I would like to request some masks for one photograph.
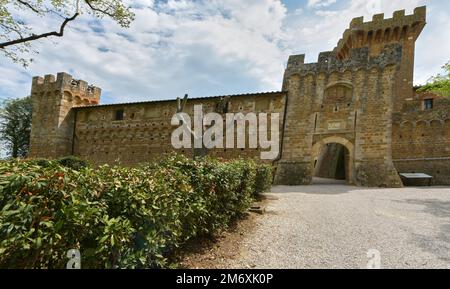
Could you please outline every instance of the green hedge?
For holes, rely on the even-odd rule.
[[[178,155],[171,156],[156,164],[133,168],[103,166],[96,168],[84,166],[73,169],[52,161],[41,165],[32,162],[16,161],[0,163],[0,268],[64,268],[68,260],[66,254],[69,249],[79,249],[81,253],[81,268],[158,268],[170,266],[169,258],[177,247],[193,237],[212,234],[227,227],[232,220],[241,216],[249,207],[255,194],[268,188],[267,178],[271,180],[271,169],[267,166],[258,165],[253,162],[240,160],[225,162],[209,159],[202,161],[194,161]]]
[[[255,197],[259,194],[269,191],[272,185],[273,181],[273,172],[274,170],[272,166],[268,165],[258,165],[256,169],[255,183],[254,192]]]
[[[73,156],[66,156],[68,157],[63,157],[52,161],[47,159],[40,158],[30,159],[25,161],[33,165],[37,165],[43,167],[47,167],[57,165],[62,165],[60,166],[71,168],[75,170],[81,170],[81,169],[89,166],[89,162],[80,158]]]

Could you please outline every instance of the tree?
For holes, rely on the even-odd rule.
[[[450,96],[450,61],[449,61],[442,67],[444,70],[446,74],[442,75],[443,74],[438,74],[437,76],[430,78],[426,85],[422,86],[418,91],[420,92],[427,91],[433,92],[443,96]]]
[[[0,53],[16,62],[18,62],[25,66],[32,60],[23,59],[21,55],[30,51],[32,47],[30,42],[49,37],[62,37],[67,25],[76,19],[83,13],[88,13],[100,18],[106,16],[111,18],[123,27],[129,27],[130,23],[134,20],[134,15],[127,6],[123,5],[123,0],[0,0]],[[51,31],[35,34],[32,28],[27,26],[21,18],[18,11],[27,11],[32,14],[38,15],[43,18],[46,17],[57,17],[61,19],[59,27],[53,31]]]
[[[0,140],[6,147],[10,156],[14,158],[27,156],[29,148],[31,127],[32,111],[32,105],[31,96],[19,99],[7,100],[3,102],[0,108]]]

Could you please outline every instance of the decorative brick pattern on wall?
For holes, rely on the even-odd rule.
[[[176,126],[171,126],[171,120],[177,109],[177,101],[169,101],[149,102],[145,103],[83,107],[75,109],[76,117],[74,154],[93,161],[98,164],[105,163],[113,163],[117,162],[123,165],[134,165],[139,163],[153,160],[165,153],[176,151],[190,156],[194,153],[192,149],[183,149],[175,150],[171,143],[171,135]],[[285,93],[281,92],[229,96],[228,113],[233,113],[264,112],[269,114],[274,113],[279,113],[281,117],[284,109]],[[261,149],[239,148],[229,149],[225,148],[221,149],[208,149],[208,155],[228,159],[243,157],[259,160]],[[193,121],[193,105],[203,105],[203,113],[217,112],[217,107],[221,102],[221,97],[211,97],[213,98],[192,99],[188,100],[184,112],[188,113]],[[117,110],[123,111],[123,120],[114,120]],[[255,109],[256,103],[265,103],[264,107]],[[282,129],[281,125],[284,120],[280,119],[280,132]],[[222,113],[224,120],[226,115]]]

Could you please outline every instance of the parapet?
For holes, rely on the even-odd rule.
[[[328,73],[335,71],[343,71],[349,69],[370,69],[376,67],[382,69],[389,65],[396,65],[401,63],[404,50],[404,41],[415,41],[421,32],[426,23],[426,6],[415,8],[413,15],[405,15],[405,10],[401,10],[394,12],[393,17],[389,19],[384,19],[384,14],[375,14],[370,22],[365,22],[363,17],[354,18],[350,23],[350,28],[345,31],[343,37],[339,42],[337,47],[332,51],[320,52],[317,63],[305,63],[305,54],[290,56],[287,64],[286,75],[295,74],[305,75],[323,72]]]
[[[394,11],[392,18],[385,19],[383,14],[374,14],[371,21],[365,23],[363,17],[354,18],[350,23],[350,27],[346,29],[342,37],[339,41],[335,50],[339,59],[348,57],[349,53],[352,48],[357,48],[366,46],[370,46],[375,43],[389,43],[403,41],[412,36],[415,41],[426,24],[426,6],[417,7],[412,15],[405,15],[405,10]]]
[[[298,67],[304,64],[305,58],[305,54],[300,54],[302,55],[293,55],[289,56],[287,67],[289,68],[293,68]]]
[[[370,69],[375,67],[382,69],[387,66],[392,65],[396,65],[401,62],[402,54],[402,46],[398,43],[392,43],[384,46],[380,54],[376,55],[370,55],[369,51],[369,47],[352,48],[351,57],[344,59],[339,59],[335,51],[320,52],[317,63],[304,63],[304,55],[296,55],[289,57],[288,65],[284,76],[295,74],[305,75],[309,74],[326,73],[349,70],[362,69]]]
[[[38,76],[33,78],[32,83],[32,93],[38,93],[52,91],[68,92],[74,97],[78,97],[87,101],[92,104],[98,104],[100,97],[101,93],[101,89],[95,86],[89,85],[86,81],[73,79],[73,77],[69,74],[64,72],[60,72],[55,76],[50,74],[43,77]]]

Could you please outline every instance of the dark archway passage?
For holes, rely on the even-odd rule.
[[[314,162],[314,177],[321,178],[339,180],[344,180],[349,181],[349,176],[348,172],[349,168],[349,159],[350,157],[348,149],[343,145],[338,143],[326,143],[321,149],[316,158]]]

